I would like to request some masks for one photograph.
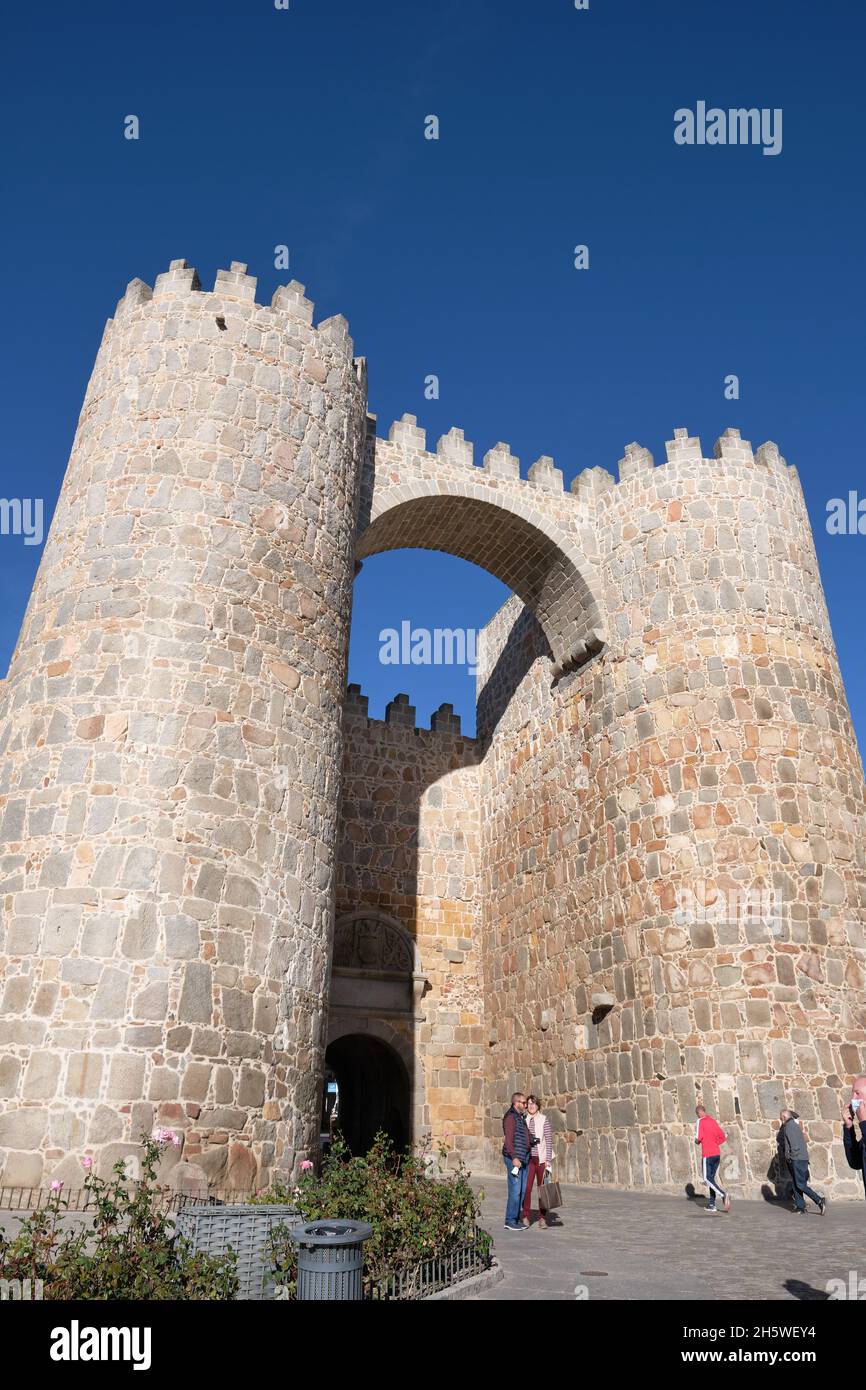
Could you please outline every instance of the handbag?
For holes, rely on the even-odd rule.
[[[552,1180],[548,1168],[539,1189],[539,1207],[542,1212],[547,1212],[563,1206],[560,1184]]]

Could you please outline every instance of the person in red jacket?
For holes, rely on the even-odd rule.
[[[724,1211],[729,1213],[731,1204],[730,1198],[716,1181],[716,1175],[720,1162],[720,1145],[726,1142],[726,1135],[714,1118],[707,1114],[704,1105],[697,1105],[696,1110],[697,1121],[695,1139],[695,1144],[700,1146],[702,1157],[702,1175],[709,1188],[709,1201],[705,1209],[707,1213],[717,1214],[716,1196],[721,1197]]]

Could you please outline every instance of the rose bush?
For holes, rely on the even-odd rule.
[[[42,1281],[45,1300],[226,1300],[234,1298],[238,1285],[233,1254],[216,1257],[193,1251],[188,1241],[176,1234],[155,1177],[162,1144],[179,1142],[172,1131],[160,1130],[151,1138],[143,1137],[142,1179],[131,1185],[122,1161],[115,1164],[111,1179],[103,1180],[92,1174],[92,1160],[84,1159],[84,1185],[95,1208],[91,1229],[61,1225],[61,1218],[68,1205],[62,1194],[62,1183],[53,1181],[48,1206],[29,1215],[11,1241],[0,1236],[0,1279]]]
[[[397,1153],[389,1137],[380,1131],[366,1156],[352,1156],[342,1138],[336,1135],[319,1176],[304,1167],[295,1187],[276,1186],[252,1199],[255,1203],[284,1203],[294,1205],[307,1223],[324,1218],[362,1221],[371,1224],[374,1233],[364,1244],[366,1294],[372,1297],[387,1277],[411,1270],[428,1258],[447,1255],[466,1242],[477,1242],[480,1258],[489,1262],[490,1238],[485,1231],[475,1234],[481,1199],[470,1187],[468,1171],[462,1166],[443,1178],[430,1178],[422,1156]],[[277,1282],[293,1293],[296,1280],[296,1249],[284,1225],[273,1231],[271,1242]]]

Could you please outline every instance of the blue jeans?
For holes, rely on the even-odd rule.
[[[527,1181],[528,1168],[526,1164],[521,1165],[519,1173],[513,1177],[511,1170],[513,1165],[511,1160],[503,1155],[503,1160],[506,1168],[508,1185],[505,1221],[506,1225],[518,1225]]]
[[[809,1179],[809,1166],[807,1160],[788,1160],[793,1184],[793,1197],[794,1203],[798,1210],[805,1210],[804,1195],[809,1197],[816,1205],[820,1205],[821,1197],[808,1185]]]

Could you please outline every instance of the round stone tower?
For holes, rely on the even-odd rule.
[[[796,473],[769,442],[756,451],[733,430],[726,431],[706,461],[699,441],[680,429],[668,446],[668,463],[656,469],[649,452],[632,444],[620,466],[620,485],[602,491],[598,513],[612,642],[593,713],[607,733],[602,778],[610,840],[621,868],[621,918],[635,983],[626,1028],[616,1006],[598,1029],[597,1043],[633,1053],[639,1086],[634,1117],[642,1128],[648,1180],[677,1186],[694,1177],[693,1110],[700,1098],[730,1132],[723,1179],[755,1196],[768,1180],[780,1107],[787,1102],[808,1122],[814,1176],[842,1195],[858,1186],[845,1163],[837,1130],[846,1081],[864,1066],[866,865],[863,773],[827,614],[806,507]]]
[[[515,1088],[543,1095],[563,1180],[681,1191],[698,1183],[693,1127],[700,1100],[728,1132],[720,1179],[735,1195],[757,1197],[773,1180],[779,1110],[787,1103],[806,1121],[815,1183],[835,1196],[863,1198],[861,1180],[845,1163],[839,1118],[852,1075],[866,1069],[866,813],[863,771],[831,633],[806,507],[797,475],[770,442],[756,449],[727,429],[706,459],[699,440],[678,429],[660,467],[640,445],[627,445],[617,481],[604,469],[590,468],[573,483],[574,534],[594,537],[597,598],[608,638],[602,652],[558,680],[542,629],[512,602],[491,622],[485,651],[493,679],[479,702],[482,805],[480,861],[490,1170],[499,1162],[500,1118]]]
[[[218,273],[213,293],[202,292],[195,271],[177,260],[151,289],[134,280],[105,329],[45,552],[5,686],[0,793],[5,988],[0,1025],[0,1183],[32,1186],[56,1175],[73,1181],[85,1153],[103,1170],[129,1154],[154,1123],[170,1125],[184,1138],[183,1157],[201,1166],[213,1184],[246,1187],[275,1167],[290,1170],[317,1142],[330,933],[354,532],[366,414],[365,376],[341,317],[312,326],[312,307],[296,282],[277,290],[270,308],[255,304],[255,281],[240,263]]]

